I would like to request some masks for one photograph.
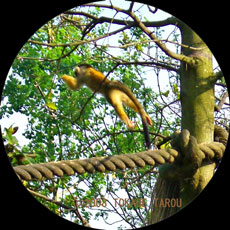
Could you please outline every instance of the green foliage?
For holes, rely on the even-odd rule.
[[[11,70],[4,87],[2,98],[3,104],[0,111],[0,119],[8,117],[16,112],[27,116],[28,122],[27,127],[23,135],[30,142],[24,146],[12,133],[12,127],[4,131],[5,143],[14,147],[8,155],[14,165],[30,163],[40,163],[54,161],[137,152],[145,150],[144,140],[140,118],[136,113],[128,109],[126,111],[131,120],[137,122],[138,128],[133,131],[129,130],[120,120],[110,105],[99,94],[88,100],[92,93],[89,89],[83,88],[76,92],[69,90],[60,78],[64,74],[73,75],[74,66],[81,63],[88,63],[106,74],[119,62],[137,62],[142,56],[142,52],[151,47],[148,42],[146,35],[138,28],[133,28],[128,31],[124,31],[119,34],[118,43],[121,47],[116,58],[108,54],[109,49],[106,43],[97,45],[90,41],[102,36],[108,31],[109,27],[107,23],[99,24],[87,33],[83,34],[81,26],[87,24],[90,19],[84,16],[80,17],[66,14],[55,18],[38,30],[22,48],[13,62]],[[40,182],[30,182],[25,186],[55,200],[62,191],[61,202],[67,206],[74,208],[76,199],[88,199],[102,197],[108,194],[115,194],[120,188],[141,197],[151,195],[152,183],[154,179],[147,174],[149,166],[139,170],[129,171],[125,176],[123,172],[113,173],[113,176],[100,173],[78,175],[71,177],[56,178],[52,181]],[[178,98],[179,92],[176,84],[172,84],[173,96],[168,89],[159,94],[153,92],[152,88],[147,86],[144,69],[141,65],[120,65],[108,76],[111,80],[115,79],[124,82],[133,92],[143,105],[154,122],[154,127],[150,127],[150,132],[154,132],[157,127],[168,134],[178,125],[179,120],[167,121],[162,115],[165,108],[163,103],[159,99],[160,95],[169,100],[173,97]],[[69,210],[51,202],[48,202],[42,198],[37,199],[54,212],[64,217],[72,214]],[[82,207],[81,212],[83,217],[88,220],[92,215],[89,209]],[[101,11],[100,7],[92,9],[87,12],[97,16]],[[103,210],[96,214],[96,218],[103,216],[106,220],[107,214]],[[18,162],[18,156],[26,157],[28,161]],[[142,179],[141,185],[138,180],[124,179],[133,177]],[[81,189],[83,183],[88,189]],[[81,42],[84,35],[84,41],[89,40],[89,42]],[[14,123],[19,126],[19,120]],[[144,210],[139,211],[144,215]],[[150,136],[154,140],[155,136]]]
[[[36,154],[30,153],[29,154],[29,150],[27,146],[23,146],[22,149],[19,145],[18,140],[14,135],[18,130],[18,127],[13,127],[12,124],[9,128],[5,128],[4,132],[2,134],[5,146],[5,150],[10,161],[13,166],[18,165],[33,163],[34,162],[33,158],[36,158]]]

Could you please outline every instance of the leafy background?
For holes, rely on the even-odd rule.
[[[13,63],[2,93],[2,104],[0,114],[1,119],[7,119],[13,114],[17,113],[27,116],[26,128],[23,134],[29,144],[22,144],[19,139],[15,138],[20,130],[20,120],[15,120],[11,127],[2,130],[7,152],[13,166],[20,164],[36,163],[128,153],[143,151],[145,148],[140,117],[127,108],[128,116],[139,125],[135,131],[128,130],[125,125],[121,122],[109,104],[99,94],[88,100],[92,93],[89,89],[83,88],[76,92],[70,91],[60,78],[63,74],[73,75],[73,70],[76,65],[82,63],[88,63],[105,74],[118,65],[109,75],[109,79],[120,80],[129,87],[141,102],[153,121],[155,126],[150,127],[151,139],[156,146],[165,137],[170,135],[180,127],[179,80],[178,70],[179,63],[165,55],[140,29],[134,27],[126,29],[112,23],[115,18],[127,20],[126,15],[117,15],[114,11],[93,6],[82,6],[69,10],[51,20],[42,27],[27,41],[18,54]],[[105,198],[109,200],[116,197],[128,198],[133,197],[146,198],[151,203],[151,196],[158,172],[147,165],[145,168],[107,174],[100,173],[79,175],[38,182],[30,182],[23,184],[28,188],[51,199],[51,201],[40,197],[36,198],[56,214],[80,224],[81,220],[76,213],[75,199],[96,198]],[[109,217],[110,213],[118,215],[118,219],[122,217],[129,226],[140,226],[147,217],[145,208],[130,209],[123,207],[121,212],[117,213],[117,209],[112,204],[106,209],[99,208],[95,210],[84,208],[80,209],[81,215],[86,220],[99,220],[110,221]],[[163,40],[171,41],[168,45],[176,52],[180,53],[180,34],[177,28],[169,25],[167,29],[158,27],[152,28],[157,37]],[[147,7],[143,8],[141,4],[135,4],[135,13],[144,21],[148,22],[150,13]],[[93,17],[105,16],[111,15],[112,11],[111,23],[93,23]],[[216,122],[227,127],[226,114],[223,112],[216,115]],[[224,80],[217,89],[217,98],[223,95]],[[53,201],[60,201],[59,205]],[[14,127],[19,127],[18,132]]]

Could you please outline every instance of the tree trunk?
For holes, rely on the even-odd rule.
[[[185,63],[181,63],[180,85],[182,113],[182,129],[188,129],[191,135],[195,137],[198,143],[209,142],[213,142],[214,128],[214,82],[211,76],[213,75],[212,54],[206,45],[196,33],[192,30],[187,25],[183,24],[182,28],[183,34],[182,39],[182,43],[192,47],[198,48],[198,50],[188,49],[183,48],[182,51],[185,55],[194,58],[194,65],[189,66]],[[202,165],[196,172],[191,180],[184,180],[181,185],[184,191],[180,193],[183,200],[183,206],[187,205],[190,202],[201,192],[213,176],[215,165],[215,163],[204,161]]]
[[[183,44],[192,48],[182,48],[182,53],[188,57],[192,58],[191,65],[181,61],[180,76],[180,97],[182,109],[182,115],[181,128],[189,130],[190,134],[196,138],[198,143],[209,142],[213,142],[214,126],[214,81],[211,77],[213,73],[212,62],[212,54],[206,45],[198,35],[193,30],[183,23],[179,21],[178,25],[181,31]],[[192,201],[204,188],[213,176],[215,167],[215,163],[207,161],[203,161],[201,166],[189,177],[177,177],[176,169],[177,165],[163,165],[160,169],[160,174],[154,190],[154,197],[159,200],[164,200],[169,198],[182,199],[182,208]],[[168,217],[176,213],[181,207],[158,207],[155,201],[152,206],[150,223],[155,223]],[[178,165],[185,168],[188,167],[185,165]],[[168,176],[172,173],[175,176]],[[191,162],[187,162],[188,165]]]
[[[182,129],[188,129],[193,136],[197,138],[198,143],[207,142],[213,142],[214,124],[214,83],[210,77],[213,73],[212,60],[212,54],[206,45],[196,33],[187,26],[183,25],[182,29],[183,33],[182,39],[182,43],[192,47],[197,48],[197,50],[182,48],[182,52],[187,56],[194,58],[194,65],[189,65],[185,63],[181,62],[180,78],[180,82],[182,113]]]

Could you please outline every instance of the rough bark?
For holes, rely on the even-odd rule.
[[[209,142],[213,142],[214,124],[214,86],[215,80],[213,79],[212,56],[211,52],[199,36],[189,27],[185,24],[179,21],[178,25],[181,31],[182,39],[182,44],[193,48],[182,48],[182,54],[189,58],[189,61],[185,61],[181,60],[180,75],[180,97],[182,109],[182,115],[181,128],[189,130],[190,134],[195,137],[198,143]],[[177,165],[163,165],[160,169],[160,174],[156,184],[154,194],[155,198],[162,199],[172,198],[177,199],[182,199],[182,207],[156,207],[156,203],[153,203],[151,213],[150,223],[156,223],[174,214],[189,203],[201,192],[211,179],[213,175],[215,167],[215,163],[205,160],[200,164],[197,162],[198,167],[194,170],[189,172],[191,169],[191,162],[180,160]],[[186,167],[188,172],[184,172],[184,176],[179,174],[177,171],[177,167],[186,171]],[[173,175],[165,177],[164,176],[170,173]],[[186,156],[186,151],[183,155]]]

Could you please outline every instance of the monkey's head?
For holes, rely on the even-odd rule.
[[[75,69],[75,76],[77,77],[86,76],[89,71],[90,68],[92,68],[92,66],[88,64],[80,64],[82,65],[78,65]]]

